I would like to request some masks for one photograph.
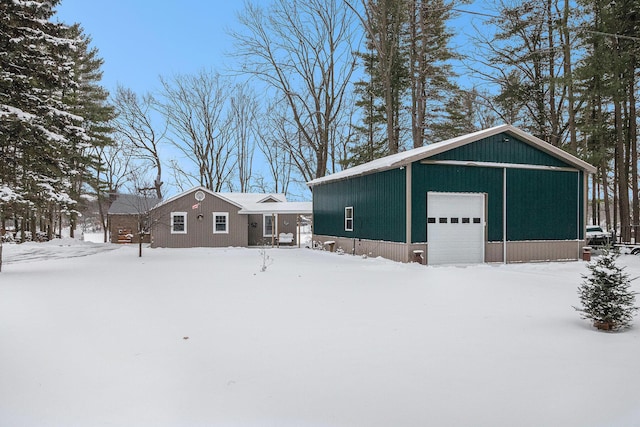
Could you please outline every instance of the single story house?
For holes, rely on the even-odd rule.
[[[107,216],[107,221],[109,233],[109,239],[111,243],[139,243],[141,237],[143,243],[149,243],[150,239],[149,232],[148,211],[161,200],[154,197],[145,197],[140,195],[124,194],[116,194],[114,199],[109,208]]]
[[[309,182],[313,195],[314,241],[331,241],[348,253],[379,256],[403,262],[416,261],[431,264],[443,264],[495,262],[518,262],[579,259],[585,242],[587,176],[596,171],[592,165],[511,125],[502,125],[385,157]]]
[[[151,209],[151,247],[225,247],[232,246],[241,247],[263,245],[292,245],[298,241],[298,220],[300,215],[310,215],[312,211],[312,202],[288,202],[283,194],[238,193],[230,192],[214,192],[202,187],[196,187],[161,202]]]

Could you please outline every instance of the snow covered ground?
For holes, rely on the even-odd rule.
[[[574,311],[580,274],[587,271],[582,262],[454,267],[429,267],[294,248],[267,250],[272,262],[264,273],[259,249],[145,249],[142,259],[137,257],[137,247],[64,240],[43,244],[5,245],[0,285],[0,426],[543,426],[640,426],[640,324],[620,334],[597,332]],[[619,260],[633,276],[640,276],[640,257],[626,255]]]

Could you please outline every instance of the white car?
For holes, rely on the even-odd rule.
[[[593,246],[598,246],[609,245],[611,242],[611,233],[604,231],[601,226],[595,225],[587,225],[586,230],[586,236],[587,244]]]

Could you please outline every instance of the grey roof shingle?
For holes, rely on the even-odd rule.
[[[146,197],[138,195],[126,194],[118,194],[116,198],[109,208],[108,214],[138,214],[147,212],[161,200],[154,197]]]

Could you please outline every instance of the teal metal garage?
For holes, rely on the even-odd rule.
[[[482,197],[484,208],[482,220],[483,232],[482,260],[486,262],[513,262],[570,259],[577,259],[584,244],[587,174],[596,171],[593,166],[511,125],[503,125],[379,159],[308,183],[313,192],[314,240],[333,240],[348,253],[377,255],[404,262],[413,260],[413,251],[424,251],[427,263],[458,263],[458,258],[436,255],[433,243],[441,247],[442,242],[429,235],[429,204],[450,204],[456,194],[474,194]],[[462,218],[473,218],[462,211],[459,216],[447,216],[449,227],[452,219],[462,226]],[[428,194],[447,193],[449,198],[436,197],[429,203]]]

